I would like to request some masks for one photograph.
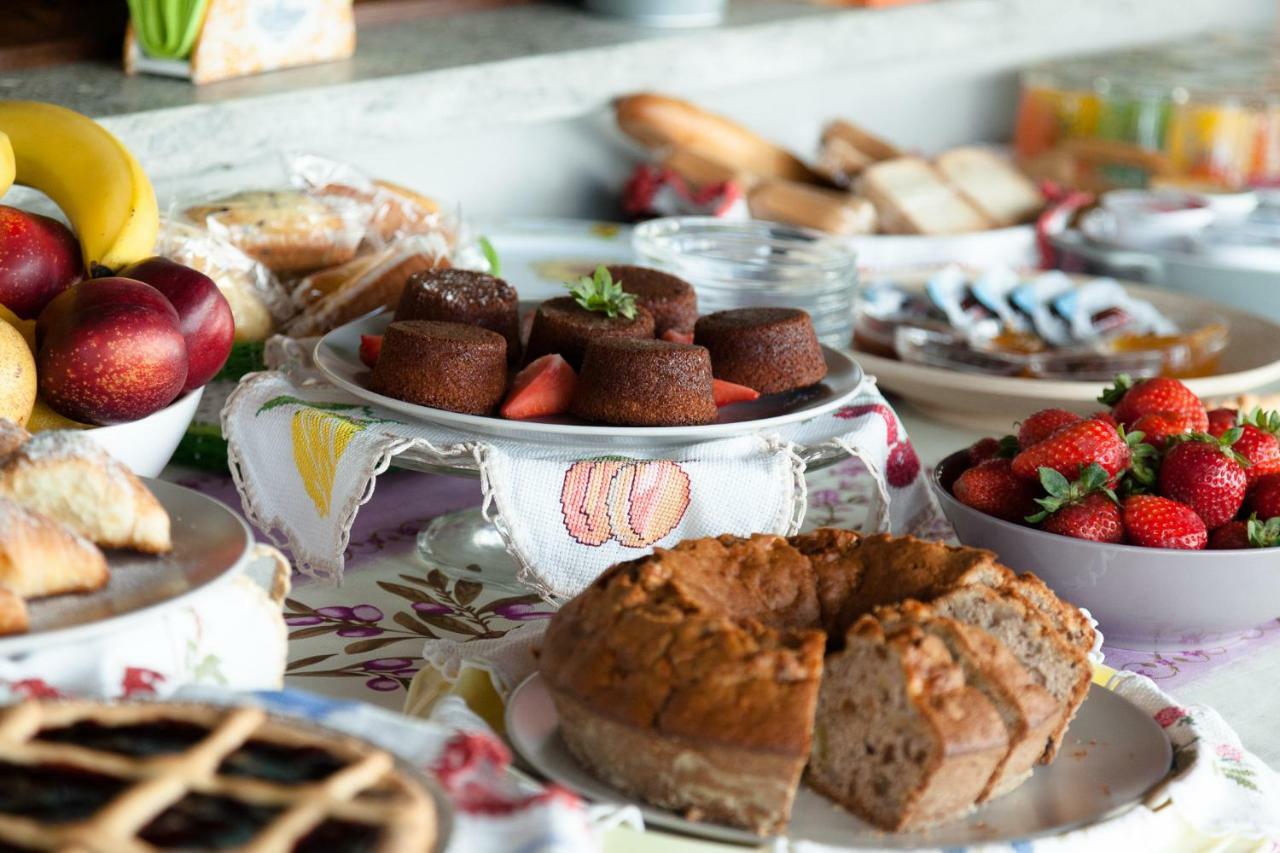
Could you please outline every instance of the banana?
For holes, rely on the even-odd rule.
[[[0,133],[7,134],[14,156],[15,182],[43,191],[64,211],[79,239],[87,269],[93,274],[122,267],[152,255],[159,227],[158,209],[152,185],[134,157],[111,133],[88,117],[58,106],[30,101],[0,100]]]
[[[14,182],[15,172],[14,153],[7,135],[0,131],[0,197],[3,197]]]

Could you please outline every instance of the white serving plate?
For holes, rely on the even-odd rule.
[[[1077,606],[1086,608],[1099,624],[1109,646],[1147,651],[1181,650],[1225,643],[1280,615],[1280,548],[1195,551],[1151,548],[1085,541],[1001,520],[960,503],[942,485],[940,475],[946,460],[932,472],[931,485],[961,544],[993,550],[1002,562],[1018,572],[1032,572],[1044,580],[1059,596]]]
[[[918,832],[891,834],[874,828],[803,786],[797,795],[787,835],[792,842],[802,841],[844,848],[947,848],[999,842],[1020,841],[1057,834],[1114,817],[1138,805],[1170,772],[1172,758],[1170,743],[1153,719],[1123,698],[1095,684],[1070,727],[1055,763],[1036,769],[1031,779],[1010,793],[951,823]],[[506,732],[518,755],[542,776],[570,788],[591,801],[637,805],[647,824],[719,841],[760,846],[762,838],[733,827],[687,820],[674,812],[640,803],[595,778],[576,762],[558,734],[559,720],[552,698],[540,674],[534,674],[512,693],[506,707]]]
[[[365,387],[370,370],[358,359],[360,336],[381,334],[393,319],[389,312],[360,318],[325,335],[315,346],[314,363],[335,385],[368,402],[407,415],[415,420],[468,433],[516,441],[584,447],[650,447],[681,446],[764,431],[811,420],[848,403],[858,393],[864,376],[857,362],[837,351],[823,346],[829,375],[816,386],[790,393],[764,396],[755,401],[721,407],[717,422],[705,425],[672,427],[630,427],[590,424],[568,417],[550,417],[524,421],[456,413],[410,403],[376,393]]]
[[[954,425],[984,431],[1008,432],[1011,424],[1037,410],[1055,406],[1085,414],[1099,410],[1097,398],[1109,382],[1034,379],[996,376],[921,365],[854,351],[865,371],[876,377],[881,388],[905,398],[927,416]],[[1229,323],[1229,341],[1219,360],[1219,373],[1212,376],[1182,380],[1201,398],[1229,397],[1252,391],[1280,380],[1280,323],[1240,310],[1149,286],[1128,284],[1125,290],[1159,308],[1187,315],[1220,316]]]
[[[253,540],[248,527],[236,513],[216,500],[189,489],[156,479],[143,481],[171,516],[172,553],[154,556],[119,550],[106,551],[111,577],[105,588],[89,594],[53,596],[29,602],[30,630],[24,634],[0,637],[0,656],[10,656],[69,643],[83,643],[95,637],[122,629],[141,619],[181,605],[213,585],[231,578],[246,566]]]

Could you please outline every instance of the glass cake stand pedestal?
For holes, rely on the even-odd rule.
[[[519,593],[530,590],[518,580],[519,564],[508,550],[502,534],[484,515],[479,507],[445,513],[429,521],[417,535],[417,551],[428,565],[454,580],[465,579],[479,582],[487,587]],[[393,464],[402,469],[449,476],[480,477],[475,459],[469,456],[448,460],[417,455],[411,451],[396,458]],[[822,444],[797,450],[806,465],[806,473],[819,470],[849,458],[848,452],[833,444]]]

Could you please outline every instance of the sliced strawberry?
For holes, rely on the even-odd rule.
[[[759,392],[746,386],[717,379],[712,379],[713,386],[712,391],[716,407],[721,407],[735,403],[755,400],[760,396]]]
[[[1020,449],[1026,449],[1046,439],[1058,430],[1063,427],[1081,420],[1080,416],[1072,412],[1058,408],[1038,410],[1023,421],[1018,431],[1018,441]]]
[[[382,346],[383,339],[383,335],[361,335],[361,340],[359,348],[359,357],[362,363],[370,368],[374,367],[379,358]]]
[[[572,367],[559,354],[549,354],[536,359],[519,372],[513,379],[512,386],[500,410],[502,416],[511,419],[527,419],[559,414],[569,410],[578,378]]]
[[[1133,495],[1126,500],[1123,510],[1123,519],[1128,539],[1131,544],[1145,547],[1190,550],[1201,550],[1207,546],[1208,534],[1204,523],[1191,507],[1167,498],[1151,495]]]
[[[694,339],[692,332],[673,329],[666,329],[659,338],[666,341],[679,344],[692,344]]]

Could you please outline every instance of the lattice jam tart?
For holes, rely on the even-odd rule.
[[[255,851],[423,853],[434,848],[437,826],[433,797],[421,783],[399,769],[391,755],[357,739],[282,721],[256,709],[168,703],[117,704],[26,702],[0,712],[0,852],[43,850],[125,853],[174,849]]]

